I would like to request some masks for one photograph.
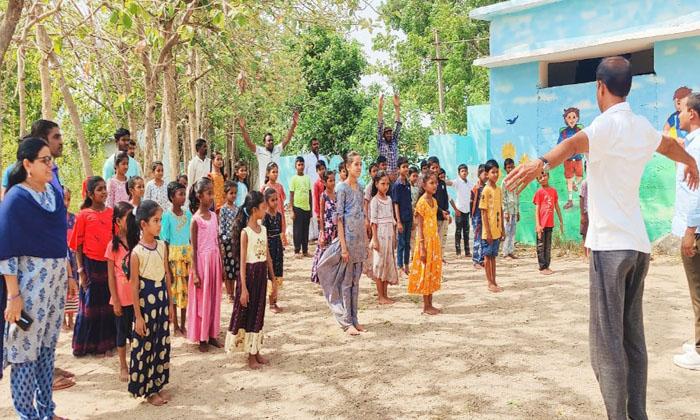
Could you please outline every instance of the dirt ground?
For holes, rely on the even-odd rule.
[[[533,250],[518,250],[523,258],[514,262],[498,261],[498,281],[505,289],[500,295],[487,292],[483,271],[475,271],[467,260],[455,260],[449,251],[442,290],[435,295],[434,303],[445,311],[441,316],[421,315],[421,297],[406,294],[406,278],[389,292],[398,302],[392,306],[377,306],[374,284],[362,277],[359,319],[371,331],[353,339],[341,331],[316,287],[308,281],[312,260],[286,259],[285,283],[278,302],[285,308],[282,314],[267,313],[264,352],[273,364],[256,373],[247,369],[243,353],[229,355],[222,351],[202,354],[183,338],[173,338],[169,391],[175,399],[163,407],[154,407],[127,394],[126,385],[118,381],[118,358],[72,357],[70,333],[62,334],[57,352],[56,365],[77,373],[77,386],[54,393],[58,415],[79,419],[338,419],[604,419],[603,403],[588,358],[588,291],[587,266],[578,258],[554,257],[552,267],[558,273],[549,277],[539,275]],[[672,357],[692,334],[691,308],[684,274],[678,258],[656,257],[646,281],[645,315],[649,362],[648,411],[651,419],[700,419],[698,396],[699,373],[675,368]],[[16,418],[11,406],[8,369],[0,386],[0,418]],[[222,332],[228,325],[232,304],[222,304]]]

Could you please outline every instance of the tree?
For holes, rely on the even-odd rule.
[[[472,66],[473,60],[488,53],[488,23],[469,19],[469,11],[474,8],[499,2],[496,0],[468,0],[464,1],[446,0],[427,1],[417,0],[387,0],[380,8],[387,29],[404,31],[406,38],[402,40],[388,32],[378,34],[374,39],[374,48],[391,53],[391,63],[380,66],[380,71],[389,77],[391,84],[397,87],[404,99],[415,100],[423,111],[432,114],[435,123],[453,133],[466,133],[466,105],[488,103],[489,94],[488,73],[487,69]],[[442,45],[441,57],[447,59],[443,64],[442,73],[444,89],[445,115],[439,116],[436,64],[430,60],[435,57],[435,29],[439,30]]]

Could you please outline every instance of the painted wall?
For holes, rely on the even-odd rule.
[[[539,79],[538,62],[491,69],[491,112],[490,149],[488,153],[501,162],[507,157],[512,157],[518,163],[530,161],[556,145],[560,128],[564,126],[563,110],[571,106],[578,107],[581,111],[580,123],[587,125],[599,114],[595,94],[595,83],[572,85],[541,89],[537,87]],[[684,84],[696,91],[700,90],[700,78],[695,70],[700,67],[700,36],[657,43],[654,48],[656,75],[635,76],[628,100],[633,110],[649,119],[661,131],[668,116],[675,111],[672,99],[674,91]],[[640,193],[641,203],[650,239],[654,240],[670,231],[670,222],[673,214],[675,171],[673,163],[661,156],[656,156],[648,165],[643,178]],[[532,198],[537,185],[531,185],[521,196],[521,222],[517,237],[519,241],[533,243],[535,239]],[[564,212],[564,220],[566,239],[580,241],[578,197],[574,197],[574,207]],[[552,171],[551,185],[557,189],[562,207],[566,200],[567,193],[562,167]]]
[[[548,47],[564,46],[573,43],[582,43],[588,40],[595,40],[602,35],[609,36],[679,24],[697,22],[700,18],[700,0],[609,0],[605,1],[595,0],[565,0],[519,12],[495,17],[492,22],[490,39],[491,55],[519,52]]]

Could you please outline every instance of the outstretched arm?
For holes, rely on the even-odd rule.
[[[399,96],[396,92],[394,95],[395,119],[395,121],[400,121],[400,103]]]
[[[256,146],[252,141],[245,127],[245,121],[242,116],[238,116],[238,123],[241,129],[242,135],[244,139],[245,143],[251,152],[254,153],[256,152]]]
[[[664,135],[660,144],[656,151],[672,160],[686,165],[684,173],[684,177],[683,181],[686,181],[691,190],[696,190],[698,186],[698,169],[697,164],[694,158],[684,150],[682,146],[677,141],[671,137]]]
[[[378,112],[378,122],[381,123],[383,122],[383,109],[384,101],[384,97],[383,93],[380,97],[379,101]]]
[[[298,122],[299,113],[298,110],[295,110],[293,116],[293,121],[291,126],[286,136],[283,140],[281,144],[282,148],[284,149],[290,141],[292,137]]]

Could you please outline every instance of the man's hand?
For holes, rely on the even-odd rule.
[[[541,226],[536,226],[536,230],[537,238],[540,239],[541,239],[541,237],[543,230]]]
[[[455,215],[456,217],[460,217],[461,216],[461,212],[457,209],[455,209]]]
[[[509,213],[505,213],[504,216],[505,221],[508,222],[510,221],[510,215]]]
[[[681,252],[683,256],[690,258],[694,257],[696,253],[695,246],[695,233],[694,235],[695,229],[686,229],[686,233],[682,239],[681,246]]]
[[[384,94],[381,94],[380,96],[379,103],[379,107],[382,108],[384,104]]]
[[[238,123],[241,128],[244,128],[245,126],[245,121],[243,117],[239,115],[238,118]]]
[[[699,177],[697,164],[691,165],[693,166],[687,165],[685,166],[684,175],[684,181],[687,182],[689,188],[694,191],[698,189]]]
[[[402,223],[399,220],[398,225],[398,231],[399,233],[403,233],[404,232],[404,228]]]
[[[541,159],[536,159],[533,161],[518,165],[511,173],[506,176],[503,183],[508,191],[515,191],[518,195],[526,188],[528,184],[537,178],[542,173],[543,163]]]
[[[299,115],[299,111],[297,110],[295,110],[293,114],[293,124],[296,125],[298,124]]]
[[[398,108],[400,106],[400,102],[398,93],[396,93],[395,92],[393,101],[395,108]]]

